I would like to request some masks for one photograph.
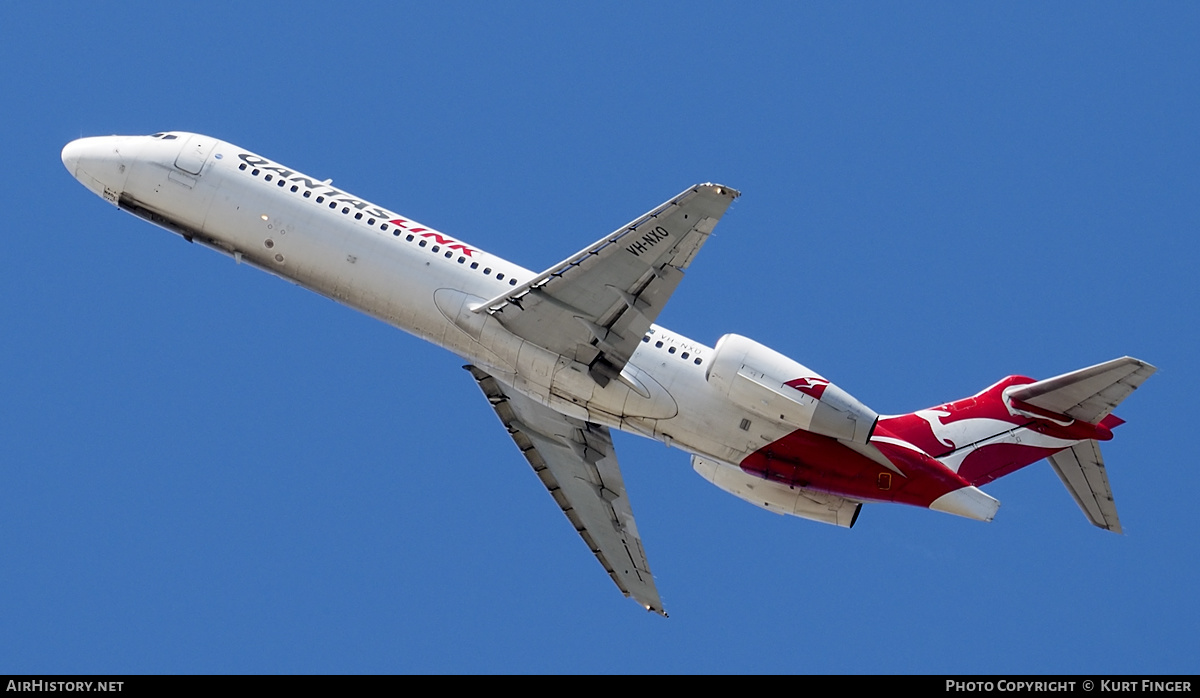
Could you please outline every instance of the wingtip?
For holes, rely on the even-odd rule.
[[[740,197],[741,193],[740,191],[718,183],[709,182],[698,185],[698,188],[706,188],[711,190],[718,195],[723,196],[729,196],[732,200]]]

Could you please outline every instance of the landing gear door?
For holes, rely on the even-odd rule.
[[[198,176],[214,145],[214,140],[200,135],[191,135],[181,148],[174,165],[184,172]]]

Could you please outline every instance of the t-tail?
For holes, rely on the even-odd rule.
[[[1157,370],[1154,366],[1134,358],[1124,357],[1040,381],[1021,376],[1009,376],[974,396],[905,415],[881,418],[871,441],[885,452],[916,448],[940,462],[971,485],[933,503],[932,508],[973,516],[952,507],[967,496],[987,497],[976,488],[1046,457],[1091,524],[1120,534],[1121,528],[1098,442],[1112,439],[1112,429],[1124,422],[1111,411]]]

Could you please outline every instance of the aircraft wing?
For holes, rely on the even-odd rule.
[[[538,403],[504,386],[486,372],[474,366],[467,366],[512,438],[563,512],[622,592],[646,608],[666,616],[653,580],[625,489],[609,430],[605,427],[568,417]]]
[[[683,273],[738,192],[720,184],[701,184],[693,187],[525,283],[471,309],[492,314],[510,331],[526,340],[591,366],[590,375],[602,386],[621,371],[679,283]]]

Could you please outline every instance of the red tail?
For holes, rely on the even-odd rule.
[[[1112,429],[1124,422],[1110,412],[1157,369],[1141,360],[1126,357],[1037,382],[1022,376],[1009,376],[974,396],[905,415],[881,418],[871,440],[919,449],[938,460],[974,486],[985,484],[1047,457],[1082,510],[1095,525],[1119,532],[1120,528],[1097,442],[1112,439]]]
[[[1111,438],[1111,427],[1121,422],[1117,417],[1106,418],[1099,426],[1084,423],[1062,414],[1054,414],[1012,399],[1010,389],[1036,383],[1033,379],[1021,376],[1009,376],[974,396],[900,416],[881,418],[876,431],[876,438],[889,436],[912,444],[943,463],[974,486],[985,484],[1087,439],[1107,440]]]

